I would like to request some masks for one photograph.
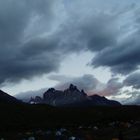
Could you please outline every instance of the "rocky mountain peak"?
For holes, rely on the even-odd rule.
[[[73,91],[79,91],[77,87],[78,86],[76,86],[72,84],[71,83],[68,89],[68,90]]]
[[[88,96],[83,89],[81,90],[78,89],[76,85],[70,84],[69,88],[63,91],[59,90],[57,90],[53,88],[48,89],[43,95],[43,98],[37,96],[32,100],[30,100],[31,102],[36,103],[43,103],[48,104],[54,106],[86,106],[103,105],[119,105],[121,104],[115,101],[111,101],[105,98],[106,97],[102,97],[98,95],[96,95]]]
[[[55,92],[55,88],[49,88],[47,91],[47,93],[54,93]]]

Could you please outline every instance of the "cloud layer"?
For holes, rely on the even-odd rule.
[[[41,1],[25,0],[18,2],[15,0],[0,1],[0,30],[1,28],[0,37],[0,83],[7,81],[16,81],[25,78],[30,78],[33,76],[58,70],[61,62],[65,56],[71,53],[82,51],[89,50],[96,54],[91,63],[92,67],[98,67],[103,66],[110,67],[113,72],[118,73],[126,74],[137,69],[139,65],[140,59],[139,54],[140,50],[139,33],[139,16],[137,16],[140,11],[134,4],[122,4],[125,6],[121,6],[121,2],[117,4],[117,11],[112,11],[117,2],[112,1],[107,8],[106,5],[101,6],[99,2],[93,2],[89,0],[86,2],[77,0],[76,2],[72,1],[68,2],[52,0]],[[77,11],[76,9],[80,6],[82,8]]]
[[[131,86],[135,89],[140,89],[140,72],[136,72],[134,73],[133,73],[126,77],[126,79],[124,81],[124,85],[127,86]]]
[[[81,91],[83,88],[88,95],[98,94],[102,96],[107,96],[116,95],[120,90],[123,86],[123,83],[118,81],[119,80],[118,78],[114,78],[110,79],[107,83],[103,83],[98,80],[98,79],[93,76],[95,75],[87,74],[85,75],[84,75],[80,77],[69,77],[61,75],[53,75],[49,76],[49,79],[52,80],[58,81],[58,83],[55,87],[58,89],[63,90],[67,88],[68,88],[71,83],[77,86]]]
[[[56,88],[63,90],[69,87],[70,84],[73,84],[77,86],[80,90],[84,89],[85,91],[89,93],[90,92],[91,92],[97,88],[97,87],[100,83],[93,75],[87,74],[85,75],[84,75],[80,77],[69,77],[61,75],[53,75],[49,76],[49,79],[52,80],[58,81],[58,85],[57,83]]]

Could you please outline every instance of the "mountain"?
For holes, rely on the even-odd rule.
[[[33,104],[40,104],[38,103],[48,104],[53,106],[66,107],[86,107],[98,105],[113,106],[122,105],[119,102],[111,100],[108,100],[107,98],[99,96],[100,95],[95,95],[89,96],[82,90],[80,91],[75,85],[71,84],[70,84],[69,88],[63,91],[59,90],[57,90],[53,88],[48,89],[43,95],[43,98],[36,96],[35,98],[31,98],[30,103]]]
[[[22,101],[18,100],[12,96],[10,96],[10,95],[6,93],[1,90],[0,91],[0,103],[14,103],[12,104],[17,103],[22,103],[20,102]]]
[[[62,106],[70,104],[73,104],[78,102],[85,101],[85,100],[87,96],[84,92],[85,91],[81,91],[77,89],[77,87],[71,84],[68,89],[64,90],[65,91],[56,90],[53,88],[52,88],[48,90],[46,90],[48,91],[44,93],[43,100],[44,103],[49,103],[50,105],[57,106]]]
[[[100,106],[120,106],[121,104],[117,101],[112,100],[108,100],[107,98],[97,95],[94,95],[90,96],[86,96],[86,99],[78,102],[72,103],[65,106],[72,107],[76,107],[74,106],[79,107],[85,107]]]

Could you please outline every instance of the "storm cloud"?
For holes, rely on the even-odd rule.
[[[134,73],[133,73],[126,77],[126,78],[123,83],[124,83],[125,86],[131,86],[135,89],[140,89],[140,72],[136,72]]]
[[[16,82],[23,79],[30,79],[36,76],[53,72],[59,71],[62,61],[70,54],[80,52],[89,51],[93,53],[93,58],[90,63],[93,68],[98,67],[109,67],[112,72],[116,74],[121,74],[125,75],[135,71],[135,70],[139,69],[140,61],[140,43],[139,39],[140,29],[139,23],[140,16],[138,16],[140,12],[138,6],[130,1],[128,2],[122,2],[108,1],[108,4],[101,5],[103,1],[102,0],[98,1],[87,0],[86,2],[82,0],[70,1],[44,0],[37,1],[31,0],[24,0],[20,1],[12,0],[7,0],[3,1],[0,1],[0,69],[0,84],[7,82]],[[80,83],[84,89],[95,89],[94,85],[98,84],[98,80],[91,76],[86,75],[81,78],[85,80],[95,84],[93,84],[91,88],[89,83],[84,83],[81,79],[75,79],[70,82]],[[107,89],[112,88],[112,84],[109,81]],[[116,90],[122,87],[114,83],[118,86]],[[89,86],[88,88],[85,84]]]
[[[122,102],[123,104],[136,105],[140,105],[140,92],[138,91],[132,91],[134,92],[129,92],[129,96],[130,94],[131,96]]]
[[[140,54],[139,56],[140,50],[140,43],[138,37],[139,39],[139,34],[135,34],[137,33],[133,34],[123,43],[119,46],[113,47],[103,50],[97,55],[93,58],[92,65],[95,66],[107,66],[111,68],[111,69],[114,73],[129,74],[129,73],[139,69],[140,61]]]
[[[128,3],[130,4],[125,3],[122,8],[121,4],[117,5],[116,11],[112,10],[116,3],[111,2],[112,6],[108,7],[108,9],[103,9],[106,7],[96,4],[99,6],[97,11],[95,2],[88,1],[88,3],[82,1],[81,4],[77,2],[76,3],[72,2],[71,7],[85,6],[82,10],[77,11],[73,11],[75,8],[70,8],[68,11],[68,15],[71,17],[61,26],[61,30],[60,35],[65,41],[61,42],[61,47],[64,46],[70,50],[68,51],[80,51],[89,50],[95,54],[90,64],[93,68],[100,67],[108,67],[115,74],[121,74],[126,75],[138,69],[140,64],[140,55],[139,57],[140,49],[139,35],[140,31],[139,22],[139,16],[140,11],[138,7],[133,3]]]
[[[14,82],[18,81],[22,79],[27,79],[33,76],[51,72],[52,71],[57,71],[61,57],[60,54],[54,52],[55,39],[52,43],[52,41],[40,36],[44,33],[44,29],[49,32],[52,23],[54,19],[54,10],[53,8],[56,2],[54,0],[40,1],[26,0],[20,1],[12,0],[0,1],[0,66],[1,64],[0,71],[0,83],[9,82]],[[45,55],[44,53],[45,50]]]

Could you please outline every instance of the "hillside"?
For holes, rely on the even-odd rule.
[[[15,103],[13,104],[17,103],[21,103],[22,102],[12,96],[10,96],[10,95],[6,93],[1,90],[0,91],[0,103],[7,103],[11,104]]]

